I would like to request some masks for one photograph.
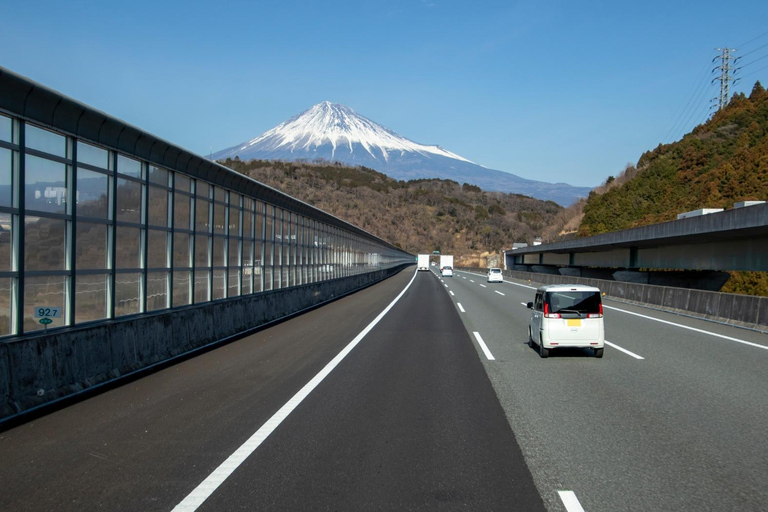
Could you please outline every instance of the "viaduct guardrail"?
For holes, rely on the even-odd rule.
[[[156,365],[368,286],[413,263],[415,257],[349,223],[8,70],[0,66],[0,422],[49,403]]]
[[[659,284],[718,290],[728,277],[723,271],[747,270],[754,271],[768,271],[768,204],[759,204],[710,214],[566,241],[514,249],[505,252],[506,269],[522,271],[566,275],[576,277],[592,277],[637,282],[643,279],[653,279]],[[669,273],[651,272],[638,273],[638,269],[679,269],[684,272]]]

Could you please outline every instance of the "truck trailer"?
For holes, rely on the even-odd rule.
[[[418,254],[417,259],[417,265],[418,271],[428,271],[429,269],[429,255],[427,254]]]

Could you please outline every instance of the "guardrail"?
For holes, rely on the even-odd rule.
[[[529,272],[504,270],[503,274],[508,277],[540,285],[576,283],[597,287],[609,297],[633,303],[655,307],[672,312],[694,316],[766,332],[768,331],[768,297],[762,297],[680,288],[634,283]],[[485,273],[488,269],[467,268],[463,270]]]

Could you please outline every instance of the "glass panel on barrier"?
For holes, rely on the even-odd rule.
[[[129,222],[138,224],[142,222],[142,193],[143,185],[137,182],[123,179],[118,179],[117,190],[117,221]]]
[[[25,171],[25,193],[26,209],[65,214],[68,197],[67,182],[67,165],[31,155],[26,155],[25,160],[26,164]]]
[[[226,224],[226,213],[227,207],[223,205],[218,203],[214,203],[213,206],[214,215],[213,213],[214,234],[225,234]]]
[[[77,217],[84,217],[101,218],[105,219],[109,217],[109,189],[110,177],[104,174],[84,169],[78,169],[77,176]]]
[[[107,308],[108,300],[108,286],[110,277],[108,274],[88,275],[77,275],[75,291],[76,296],[75,315],[75,323],[79,323],[104,319],[108,314]]]
[[[151,229],[147,231],[147,259],[146,268],[166,268],[169,266],[168,257],[168,242],[169,232],[165,231]]]
[[[210,272],[207,270],[195,270],[194,275],[194,303],[209,302],[210,278]]]
[[[12,243],[13,239],[12,214],[0,213],[0,272],[9,272],[13,270],[13,264],[12,255],[13,247]],[[0,302],[2,299],[2,295],[0,295]]]
[[[174,232],[173,237],[174,237],[173,252],[173,263],[174,267],[180,267],[184,268],[188,267],[192,267],[193,263],[192,262],[190,242],[190,234]]]
[[[4,148],[0,148],[0,206],[10,207],[14,205],[12,204],[13,194],[13,187],[12,189],[13,179],[14,160],[15,156],[13,151]]]
[[[247,295],[253,293],[253,288],[252,284],[253,276],[253,269],[250,267],[244,267],[242,271],[242,278],[241,295]]]
[[[138,178],[143,178],[142,165],[140,161],[128,157],[118,153],[117,168],[117,173]]]
[[[177,172],[173,173],[174,181],[174,189],[186,192],[191,192],[191,180],[189,177]]]
[[[168,308],[168,286],[169,272],[147,272],[147,279],[146,311],[153,311]]]
[[[240,214],[241,210],[231,205],[229,209],[228,230],[228,234],[231,236],[240,236]]]
[[[240,271],[236,269],[230,269],[228,276],[228,284],[227,297],[235,297],[240,295]]]
[[[191,197],[180,193],[174,193],[174,200],[173,212],[174,217],[173,222],[174,229],[191,229],[190,206],[191,208]]]
[[[76,255],[75,257],[76,269],[81,270],[106,269],[108,265],[108,226],[105,224],[92,223],[81,221],[77,223],[76,244]]]
[[[116,244],[115,254],[116,268],[123,268],[128,269],[141,267],[141,230],[137,228],[121,226],[117,226],[116,231]]]
[[[66,137],[50,131],[28,124],[27,123],[25,133],[25,147],[40,151],[63,158],[69,158],[68,146]]]
[[[225,252],[226,250],[226,238],[218,236],[213,238],[213,261],[212,266],[219,267],[226,266]]]
[[[77,160],[78,162],[101,168],[107,170],[111,169],[109,154],[107,150],[79,141],[77,143]]]
[[[169,205],[169,194],[167,190],[158,187],[150,186],[148,192],[148,224],[156,226],[168,227],[169,223],[168,207]]]
[[[191,271],[173,271],[173,301],[172,306],[175,307],[183,306],[191,304]]]
[[[117,317],[132,314],[140,313],[141,291],[141,285],[142,273],[118,273],[115,277],[115,316]]]
[[[64,270],[66,263],[66,220],[27,216],[25,220],[25,271],[34,271]]]
[[[230,237],[228,244],[228,267],[240,267],[240,240],[235,237]]]
[[[12,295],[15,279],[13,278],[0,278],[0,336],[8,335],[12,334],[12,324],[11,314],[12,310],[11,306],[12,302]]]
[[[226,270],[217,269],[213,271],[212,300],[216,300],[221,299],[226,297]]]
[[[202,267],[210,267],[210,237],[206,235],[199,235],[199,234],[195,236],[194,261],[194,266],[199,268]]]
[[[158,167],[154,166],[150,166],[149,171],[149,182],[165,186],[168,186],[169,182],[169,172],[165,169]]]
[[[59,308],[61,317],[51,318],[52,323],[48,324],[48,328],[64,326],[68,315],[66,307],[67,306],[66,295],[68,284],[68,276],[41,276],[31,277],[27,276],[24,282],[24,321],[23,329],[25,333],[44,329],[44,325],[39,323],[39,318],[35,318],[35,308]]]
[[[13,143],[13,120],[6,116],[0,114],[0,140],[10,143]]]
[[[197,198],[195,204],[195,230],[198,232],[210,232],[210,207],[211,203],[207,199]]]

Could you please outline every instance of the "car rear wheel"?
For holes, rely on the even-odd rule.
[[[604,348],[597,348],[595,349],[594,350],[594,356],[597,358],[603,358]]]
[[[542,343],[542,345],[539,345],[539,350],[541,359],[542,358],[547,358],[549,355],[550,349],[545,348]]]

